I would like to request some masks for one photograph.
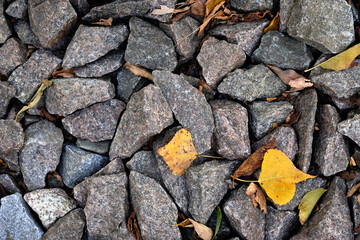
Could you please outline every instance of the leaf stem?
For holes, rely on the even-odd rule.
[[[234,178],[232,174],[231,177],[232,178],[239,181],[244,182],[251,182],[249,183],[260,182],[257,180],[246,180],[238,178]]]
[[[223,157],[219,157],[215,156],[205,155],[197,154],[197,156],[201,157],[210,158],[223,159]]]

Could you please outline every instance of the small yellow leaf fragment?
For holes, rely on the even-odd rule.
[[[207,17],[218,4],[224,1],[225,3],[225,0],[207,0],[207,2],[205,4],[205,17]]]
[[[347,197],[351,197],[354,193],[360,189],[360,183],[355,184],[357,185],[352,186],[352,187],[347,194]]]
[[[140,76],[148,79],[152,81],[153,80],[152,75],[149,71],[139,66],[131,64],[127,62],[127,63],[124,64],[125,67],[133,73],[138,76]]]
[[[298,207],[299,211],[299,220],[302,225],[306,222],[314,208],[316,204],[320,198],[327,190],[323,188],[317,188],[305,194],[300,203]]]
[[[97,22],[94,22],[90,24],[105,26],[111,26],[113,21],[113,18],[111,17],[107,19],[101,19]]]
[[[353,168],[357,166],[356,163],[355,159],[352,157],[350,159],[350,164],[349,162],[350,166],[351,167]]]
[[[246,194],[251,197],[253,203],[255,208],[256,208],[259,203],[260,210],[261,209],[266,214],[267,214],[266,201],[265,195],[264,194],[260,187],[254,183],[250,183],[250,184],[246,191]]]
[[[268,26],[264,29],[263,34],[263,35],[267,33],[268,31],[273,30],[278,30],[279,28],[279,13],[278,11],[275,17],[274,17]]]
[[[211,240],[213,233],[212,229],[204,225],[193,220],[189,218],[178,224],[176,224],[176,226],[187,227],[193,227],[195,231],[200,238],[204,240]]]
[[[272,98],[267,98],[266,100],[269,102],[275,101],[277,98],[278,97],[274,97]]]

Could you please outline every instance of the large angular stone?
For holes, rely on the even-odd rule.
[[[0,118],[1,118],[5,116],[7,111],[7,108],[11,99],[15,96],[16,92],[16,91],[15,87],[11,86],[8,82],[4,81],[0,81],[0,97],[1,95],[0,102]]]
[[[268,212],[266,216],[266,239],[270,240],[273,239],[277,239],[281,240],[285,239],[289,239],[294,229],[295,230],[297,226],[297,215],[295,211],[279,211],[268,205],[267,210]]]
[[[261,43],[258,49],[256,49],[252,56],[255,61],[260,62],[266,64],[274,65],[278,67],[287,69],[304,70],[308,68],[313,60],[313,58],[309,48],[303,43],[287,36],[280,32],[276,31],[268,31],[262,38]]]
[[[359,147],[360,145],[360,114],[356,114],[355,116],[351,118],[341,122],[338,124],[337,129],[341,134],[348,137],[354,141]]]
[[[160,133],[165,128],[173,123],[172,113],[170,108],[159,88],[154,85],[149,85],[138,92],[133,94],[121,119],[111,146],[109,154],[111,160],[117,157],[125,158],[130,156],[134,153],[153,136]]]
[[[176,68],[177,64],[177,59],[176,54],[172,40],[159,28],[139,18],[134,17],[131,18],[129,23],[130,27],[130,33],[126,50],[125,57],[126,61],[132,64],[138,65],[154,70],[158,69],[163,70],[168,70],[172,71]]]
[[[241,101],[253,101],[256,99],[263,99],[277,97],[288,88],[271,70],[264,65],[260,64],[254,66],[248,70],[238,69],[226,75],[224,79],[217,88],[220,93],[228,94],[233,98],[237,99]]]
[[[0,44],[1,44],[5,43],[7,39],[12,35],[11,30],[7,20],[4,13],[5,13],[4,8],[4,4],[5,0],[0,0]]]
[[[52,114],[57,114],[61,116],[65,116],[74,112],[79,109],[87,107],[95,103],[100,102],[106,101],[113,98],[115,95],[115,87],[111,82],[104,79],[82,78],[68,78],[64,79],[59,79],[53,80],[53,85],[45,91],[46,100],[45,101],[47,110]]]
[[[125,67],[122,67],[118,72],[116,77],[117,83],[117,90],[116,94],[119,99],[127,103],[133,93],[141,89],[144,84],[147,83],[145,79],[141,77],[136,75],[129,70]]]
[[[213,37],[209,37],[202,45],[200,52],[196,58],[202,68],[202,74],[205,79],[207,84],[213,88],[216,88],[218,84],[225,75],[236,68],[240,67],[244,63],[246,59],[246,55],[242,49],[243,48],[239,45],[229,43],[224,40],[219,40]]]
[[[8,80],[11,85],[15,86],[17,92],[15,97],[23,103],[26,103],[33,95],[41,84],[43,79],[51,77],[51,75],[60,65],[61,59],[52,54],[50,51],[39,49],[31,55],[28,61],[13,71]]]
[[[153,152],[151,151],[142,151],[135,153],[131,160],[126,163],[126,167],[131,171],[135,171],[140,173],[146,176],[154,179],[158,181],[159,182],[161,182],[161,177],[158,166],[157,160]]]
[[[27,50],[26,46],[18,39],[14,38],[9,38],[5,43],[0,49],[0,74],[4,75],[5,76],[9,76],[14,69],[20,65],[26,62],[26,58]]]
[[[68,69],[74,67],[84,66],[86,64],[94,61],[105,55],[110,51],[116,48],[127,38],[129,33],[127,27],[123,24],[108,27],[98,26],[90,26],[80,25],[77,30],[74,36],[68,46],[63,60],[62,66],[64,69]]]
[[[130,189],[131,203],[134,208],[141,233],[143,239],[182,239],[179,228],[175,226],[178,216],[178,211],[175,205],[172,201],[170,197],[162,187],[154,180],[134,171],[130,171]]]
[[[243,11],[258,11],[271,10],[273,7],[273,0],[255,0],[251,1],[245,0],[231,0],[230,3],[231,7],[235,8],[236,10]]]
[[[4,154],[8,153],[12,151],[16,151],[20,150],[23,145],[24,141],[24,132],[21,124],[18,122],[14,120],[4,120],[0,119],[0,154]]]
[[[26,19],[26,18],[28,15],[28,5],[27,0],[15,0],[7,7],[6,12],[8,15],[14,18],[19,19]]]
[[[284,32],[286,32],[287,28],[287,24],[290,16],[292,7],[295,2],[295,0],[280,0],[279,5],[280,3],[279,20],[279,31]]]
[[[287,25],[287,31],[290,36],[297,39],[326,53],[337,53],[346,49],[348,45],[352,43],[355,39],[354,32],[354,25],[351,7],[346,1],[340,0],[331,0],[324,2],[320,0],[299,0],[294,3]]]
[[[25,184],[30,191],[45,187],[45,178],[48,172],[55,171],[60,160],[60,156],[62,152],[62,147],[64,139],[61,129],[57,128],[53,123],[46,120],[41,121],[33,124],[28,127],[25,132],[25,138],[24,145],[19,154],[19,161]]]
[[[34,46],[38,48],[41,48],[41,45],[38,38],[35,35],[31,29],[30,24],[28,21],[22,20],[17,20],[14,25],[14,29],[18,36],[24,44],[29,44]]]
[[[120,116],[126,105],[122,102],[116,99],[112,99],[105,102],[95,104],[89,107],[67,116],[62,120],[63,125],[66,130],[71,134],[77,138],[89,140],[95,142],[112,139],[114,135]]]

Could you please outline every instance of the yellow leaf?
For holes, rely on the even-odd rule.
[[[325,69],[328,69],[338,71],[346,69],[348,69],[355,58],[360,55],[360,43],[348,49],[341,53],[340,53],[324,62],[316,66],[304,71],[306,72],[310,71],[320,66]]]
[[[295,184],[304,180],[317,177],[304,173],[295,167],[290,159],[282,151],[275,149],[270,149],[265,153],[262,165],[261,172],[258,181],[263,188],[267,194],[276,204],[283,205],[289,202],[293,197],[295,193],[296,188]]]
[[[217,16],[222,13],[222,9],[221,11],[217,11],[225,4],[225,0],[221,1],[212,9],[212,10],[204,19],[202,24],[199,28],[198,36],[202,35],[201,34],[205,29],[205,28],[210,21]]]
[[[212,229],[191,219],[189,218],[182,222],[176,225],[176,226],[187,227],[193,227],[196,232],[201,239],[206,240],[211,240],[213,234]]]
[[[256,208],[259,203],[260,210],[261,209],[266,214],[267,214],[266,201],[265,195],[259,186],[252,182],[249,186],[246,191],[246,194],[251,197],[254,207]]]
[[[278,11],[275,17],[274,17],[268,26],[264,29],[263,34],[266,34],[268,31],[273,30],[278,30],[279,28],[279,13]]]
[[[162,156],[162,157],[169,167],[172,173],[177,176],[180,176],[184,174],[187,168],[189,168],[191,164],[196,158],[198,154],[194,145],[190,131],[183,128],[176,132],[176,133],[172,139],[168,144],[161,148],[157,150],[158,154]]]
[[[302,225],[304,224],[309,217],[314,208],[316,204],[320,198],[327,190],[323,188],[317,188],[305,194],[300,203],[298,207],[299,211],[299,220]]]
[[[207,17],[218,4],[222,2],[225,2],[225,0],[207,0],[207,1],[205,5],[206,9],[205,7],[205,17]]]

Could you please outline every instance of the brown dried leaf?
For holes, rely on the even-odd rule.
[[[111,26],[113,21],[113,18],[111,17],[107,19],[101,19],[97,22],[93,22],[90,24],[105,26]]]
[[[266,199],[264,193],[260,187],[254,183],[250,183],[246,191],[246,194],[251,197],[253,203],[255,208],[259,205],[260,209],[266,214],[267,214],[267,208]]]
[[[44,118],[52,122],[56,121],[56,120],[61,117],[57,115],[58,116],[54,116],[49,113],[46,109],[47,108],[42,107],[38,110],[41,110],[40,117],[41,119],[45,119]]]
[[[295,108],[293,108],[293,109],[290,113],[285,120],[285,124],[282,124],[282,126],[289,126],[289,127],[294,124],[298,122],[300,116],[300,112],[296,112]]]
[[[142,240],[141,234],[137,223],[136,216],[136,212],[137,211],[133,210],[130,215],[127,222],[127,227],[128,229],[133,235],[136,240]]]
[[[198,36],[200,36],[205,29],[209,22],[218,15],[222,13],[222,11],[218,11],[225,3],[225,1],[221,1],[218,5],[216,5],[210,13],[205,17],[203,22],[201,26],[199,28]]]
[[[191,10],[190,9],[186,11],[175,15],[171,20],[170,22],[173,23],[180,20],[181,19],[186,15],[189,13],[190,13]]]
[[[7,164],[4,160],[0,159],[0,169],[5,169],[7,166]]]
[[[201,239],[206,240],[211,240],[211,239],[213,235],[212,229],[204,225],[193,220],[189,218],[178,224],[176,224],[176,226],[187,227],[185,228],[193,227],[196,232]]]
[[[272,13],[268,10],[264,10],[266,11],[258,12],[254,12],[243,14],[239,14],[239,20],[246,22],[250,22],[255,21],[262,19],[268,14],[272,15],[270,14]]]
[[[339,173],[338,175],[343,179],[347,181],[349,181],[353,180],[356,176],[355,172],[352,170],[348,171],[344,171]]]
[[[191,5],[191,13],[192,13],[199,16],[205,16],[205,9],[206,9],[205,5],[207,0],[187,0],[187,3]]]
[[[148,79],[152,81],[153,80],[152,75],[149,71],[139,66],[131,64],[127,62],[127,63],[124,64],[125,67],[133,73],[138,76],[140,76]]]
[[[212,12],[214,8],[222,2],[225,2],[225,0],[207,0],[205,4],[205,17],[206,17]]]
[[[354,193],[360,189],[360,183],[358,183],[352,187],[347,194],[347,197],[351,197]]]
[[[62,69],[58,71],[54,71],[52,74],[52,77],[55,78],[59,77],[59,76],[64,78],[68,78],[76,76],[75,75],[75,74],[72,68],[68,69]]]
[[[275,122],[273,122],[272,126],[267,132],[268,134],[272,132],[272,131],[278,127],[278,124]]]

